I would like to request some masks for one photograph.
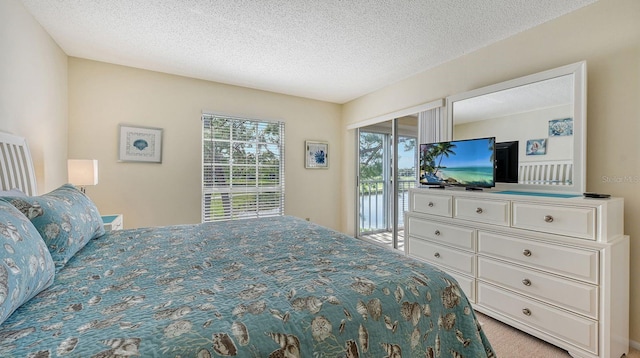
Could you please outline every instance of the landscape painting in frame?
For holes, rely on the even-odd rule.
[[[328,168],[329,164],[328,151],[328,142],[320,141],[305,141],[305,147],[306,151],[305,156],[305,168],[312,169],[324,169]]]
[[[573,135],[573,118],[565,118],[563,119],[555,119],[549,121],[549,136],[569,136]]]
[[[546,143],[548,139],[530,139],[532,140],[527,140],[526,149],[526,155],[545,155],[546,153],[547,147]]]
[[[162,143],[162,129],[158,128],[129,126],[127,125],[120,125],[119,148],[119,161],[126,162],[138,162],[161,163]]]

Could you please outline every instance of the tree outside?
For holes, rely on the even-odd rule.
[[[359,146],[359,172],[360,228],[361,232],[386,229],[388,225],[387,220],[387,210],[384,206],[385,200],[385,190],[389,190],[389,179],[385,178],[384,167],[392,163],[385,163],[385,150],[390,150],[384,147],[388,141],[389,134],[362,131],[360,135]],[[399,191],[398,205],[404,210],[407,205],[407,188],[415,186],[416,178],[416,152],[417,142],[416,138],[400,136],[398,140],[398,177]]]

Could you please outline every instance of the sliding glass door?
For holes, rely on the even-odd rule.
[[[417,116],[408,116],[369,126],[358,129],[358,193],[357,202],[358,214],[357,237],[389,246],[396,249],[403,249],[403,213],[408,207],[408,189],[416,184],[417,152]]]

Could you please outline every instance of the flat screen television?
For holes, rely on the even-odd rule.
[[[496,182],[513,183],[518,183],[518,159],[519,153],[518,149],[519,141],[511,141],[509,142],[498,142],[495,144],[496,148]]]
[[[495,137],[461,140],[424,144],[420,144],[420,184],[439,187],[452,186],[462,186],[469,189],[494,187],[496,175],[495,168]]]

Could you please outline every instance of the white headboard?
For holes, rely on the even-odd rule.
[[[0,190],[5,190],[18,189],[30,196],[37,195],[37,191],[34,167],[29,149],[25,138],[2,132],[0,132]]]
[[[573,185],[573,161],[550,161],[548,162],[531,162],[519,163],[518,183],[525,184],[565,185]]]

